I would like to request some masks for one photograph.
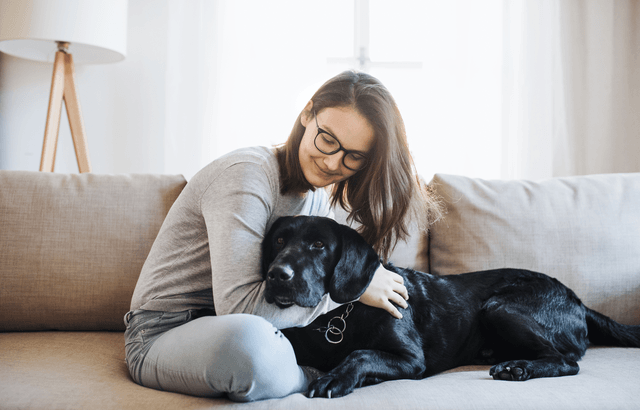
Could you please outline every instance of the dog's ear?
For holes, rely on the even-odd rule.
[[[359,298],[364,292],[373,278],[375,272],[380,265],[379,257],[372,247],[364,240],[364,238],[353,229],[344,225],[337,225],[338,236],[341,237],[341,255],[330,281],[329,292],[332,299],[336,302],[341,303],[345,303],[353,301]]]
[[[275,255],[273,251],[273,237],[276,232],[282,224],[291,219],[291,217],[281,217],[275,221],[263,239],[261,248],[262,252],[262,275],[265,280],[269,267],[275,258]]]

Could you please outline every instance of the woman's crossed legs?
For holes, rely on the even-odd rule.
[[[281,397],[306,390],[309,378],[297,364],[293,348],[284,335],[263,318],[245,314],[237,314],[221,316],[205,316],[189,321],[191,312],[170,313],[139,311],[133,313],[125,335],[127,355],[127,360],[132,377],[138,383],[146,387],[204,397],[220,397],[226,395],[232,400],[241,402]]]

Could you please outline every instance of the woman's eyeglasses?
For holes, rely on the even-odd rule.
[[[316,113],[314,112],[318,132],[314,140],[315,147],[322,153],[326,155],[333,155],[343,150],[345,154],[342,158],[343,165],[349,170],[356,171],[363,169],[367,164],[368,160],[366,156],[356,151],[352,151],[344,149],[336,137],[319,127]]]

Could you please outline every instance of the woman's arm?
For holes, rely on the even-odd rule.
[[[261,244],[278,199],[278,184],[259,165],[251,163],[239,163],[225,170],[204,193],[201,199],[201,208],[207,229],[211,259],[213,299],[217,314],[248,313],[263,317],[279,328],[305,326],[321,315],[340,306],[326,294],[318,306],[311,308],[295,306],[285,309],[266,303],[264,296],[265,284],[261,271]],[[403,317],[394,304],[406,308],[407,291],[400,275],[387,270],[381,266],[376,272],[371,283],[359,301],[368,305],[384,309],[397,318]],[[323,212],[328,212],[328,208],[324,207]]]
[[[295,306],[285,309],[279,309],[276,305],[266,303],[264,296],[265,285],[261,272],[261,243],[276,206],[279,199],[277,180],[259,165],[248,162],[242,162],[228,168],[219,175],[203,194],[200,206],[207,230],[211,260],[211,275],[214,303],[217,314],[248,313],[263,317],[279,328],[304,326],[310,323],[317,317],[339,306],[326,295],[316,308],[306,308]]]

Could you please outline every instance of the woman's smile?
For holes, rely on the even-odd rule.
[[[330,178],[342,175],[339,169],[339,168],[335,171],[332,172],[331,170],[327,169],[324,167],[319,163],[323,159],[318,159],[314,161],[314,162],[316,166],[319,170],[319,172],[327,178]]]
[[[308,183],[317,188],[324,187],[345,180],[357,172],[345,167],[342,160],[345,153],[340,150],[331,156],[318,151],[314,141],[319,132],[310,104],[301,118],[302,125],[306,128],[299,150],[299,159],[304,176]],[[369,151],[373,145],[374,135],[373,128],[363,116],[351,107],[330,107],[316,113],[320,127],[332,133],[346,149],[365,153]]]

